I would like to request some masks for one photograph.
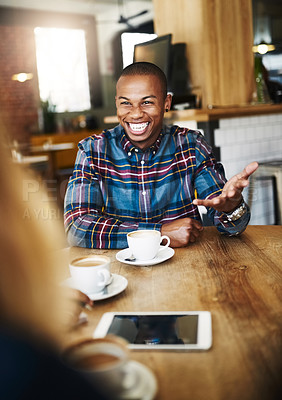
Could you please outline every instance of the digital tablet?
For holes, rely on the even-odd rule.
[[[183,311],[179,312],[108,312],[103,315],[94,333],[93,337],[103,337],[109,334],[113,334],[122,337],[128,341],[128,347],[132,349],[175,350],[208,350],[212,344],[212,332],[211,313],[207,311]]]

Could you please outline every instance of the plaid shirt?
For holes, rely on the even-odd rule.
[[[155,229],[160,230],[163,223],[186,217],[201,220],[197,206],[191,204],[196,194],[200,198],[211,198],[219,195],[226,181],[222,165],[214,159],[210,147],[199,132],[175,126],[165,126],[155,144],[144,151],[137,148],[129,141],[122,127],[119,125],[112,129],[104,131],[99,135],[90,136],[80,142],[73,174],[69,181],[65,198],[65,225],[70,245],[92,248],[127,248],[126,234],[132,230],[143,229]],[[234,222],[228,222],[225,214],[210,208],[207,212],[209,217],[220,232],[232,235],[242,232],[246,227],[250,218],[250,211]]]

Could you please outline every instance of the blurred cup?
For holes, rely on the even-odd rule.
[[[129,352],[126,341],[113,335],[109,335],[103,338],[99,338],[87,339],[72,346],[65,350],[63,357],[64,362],[73,369],[80,372],[99,387],[100,390],[108,394],[117,394],[128,388],[130,380],[130,385],[134,385],[136,380],[135,373],[128,367],[129,357]]]
[[[105,286],[109,284],[111,280],[110,265],[110,258],[106,256],[102,255],[90,255],[92,256],[83,257],[75,259],[69,264],[69,268],[73,283],[75,288],[87,294],[97,293],[103,290]]]
[[[156,257],[159,253],[167,248],[170,244],[170,240],[168,236],[161,236],[160,231],[154,230],[137,230],[131,232],[127,234],[127,240],[129,248],[131,251],[133,256],[138,260],[150,260]],[[160,246],[163,240],[167,240],[165,246]]]

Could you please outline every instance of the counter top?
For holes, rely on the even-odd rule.
[[[165,119],[184,120],[192,120],[203,121],[216,120],[226,118],[230,118],[246,116],[253,116],[258,115],[278,113],[282,113],[282,104],[256,104],[252,105],[247,105],[228,107],[214,107],[210,109],[190,109],[178,111],[171,111],[165,114]]]
[[[203,122],[227,118],[232,118],[246,116],[264,115],[267,114],[282,113],[282,104],[253,104],[247,105],[228,107],[216,107],[209,109],[189,109],[177,111],[175,110],[165,113],[165,121],[180,120],[195,120],[199,122]],[[118,123],[117,116],[106,116],[104,119],[104,123]]]

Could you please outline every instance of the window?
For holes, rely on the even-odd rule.
[[[75,111],[83,111],[91,108],[87,62],[85,35],[84,30],[79,29],[45,28],[37,27],[34,30],[35,36],[37,65],[40,96],[43,101],[49,100],[50,103],[56,106],[56,112]]]
[[[133,61],[134,48],[135,44],[146,42],[154,39],[158,36],[156,34],[140,33],[134,33],[126,32],[121,35],[122,50],[123,64],[123,68],[132,63]]]

